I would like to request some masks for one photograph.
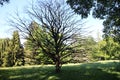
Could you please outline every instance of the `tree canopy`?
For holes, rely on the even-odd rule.
[[[80,14],[82,18],[86,18],[91,14],[92,14],[94,18],[98,18],[103,19],[105,20],[103,24],[105,26],[104,29],[105,36],[110,36],[114,37],[114,39],[118,42],[120,42],[120,37],[119,39],[120,35],[120,1],[118,0],[67,0],[67,2],[71,7],[74,11],[75,13]]]

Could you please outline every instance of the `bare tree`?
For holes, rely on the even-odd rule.
[[[28,9],[27,10],[27,14],[36,22],[40,24],[36,24],[41,28],[41,31],[37,31],[39,30],[34,28],[35,29],[30,30],[30,23],[25,23],[28,21],[23,21],[25,20],[21,19],[19,15],[16,16],[18,17],[11,20],[10,19],[11,25],[12,26],[13,26],[23,33],[27,39],[29,34],[31,36],[30,40],[36,44],[36,46],[40,47],[42,49],[43,53],[47,55],[52,59],[55,64],[56,68],[56,72],[60,72],[62,64],[62,60],[71,53],[64,54],[66,53],[64,52],[68,52],[69,46],[75,41],[71,41],[74,35],[80,33],[81,27],[81,20],[78,20],[77,15],[75,15],[71,9],[67,5],[64,1],[65,0],[50,0],[46,1],[42,0],[44,1],[39,1],[37,5],[33,5],[32,3],[32,7]],[[36,34],[32,35],[33,30]]]

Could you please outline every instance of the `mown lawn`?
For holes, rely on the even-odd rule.
[[[0,80],[120,80],[120,66],[118,66],[119,62],[114,62],[108,61],[110,62],[100,62],[92,63],[76,64],[69,64],[63,65],[62,70],[60,73],[55,73],[54,68],[54,66],[46,65],[33,66],[17,67],[1,68],[0,69]]]

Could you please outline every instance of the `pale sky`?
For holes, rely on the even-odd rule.
[[[4,6],[0,6],[0,38],[12,37],[10,36],[12,36],[11,27],[6,24],[8,22],[6,22],[8,17],[12,14],[15,14],[13,13],[17,10],[21,12],[22,12],[29,3],[29,2],[33,0],[10,0],[10,3],[8,4],[4,4]],[[97,38],[97,34],[99,31],[101,35],[102,33],[103,25],[102,24],[102,20],[92,18],[90,15],[85,21],[86,21],[86,24],[83,26],[90,27],[86,30],[92,31],[92,32],[88,34],[91,35],[95,38]]]
[[[31,0],[10,0],[10,3],[6,4],[3,5],[5,6],[0,6],[0,38],[11,37],[12,33],[11,30],[12,32],[10,25],[9,27],[7,23],[10,23],[6,21],[8,20],[7,19],[11,16],[9,15],[13,15],[17,9],[19,12],[23,12],[24,8],[27,6],[30,1],[33,1]]]

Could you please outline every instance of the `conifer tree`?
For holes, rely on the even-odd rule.
[[[10,39],[8,37],[7,40],[6,38],[2,44],[3,56],[3,62],[2,66],[7,66],[5,67],[13,66],[12,56],[11,43]]]
[[[39,24],[34,21],[32,22],[31,23],[29,26],[30,30],[31,33],[27,35],[29,36],[25,39],[27,40],[25,43],[25,48],[26,56],[25,54],[26,58],[26,63],[31,65],[34,64],[48,64],[49,62],[49,64],[53,63],[50,58],[47,57],[49,56],[44,55],[44,54],[39,46],[37,46],[35,42],[31,41],[32,37],[33,37],[38,40],[41,41],[43,38],[43,36],[42,39],[40,39],[42,38],[37,36],[40,35],[45,36],[47,35],[42,34],[46,32],[42,31],[42,29],[41,29]]]
[[[3,60],[3,51],[4,53],[3,48],[3,43],[4,39],[0,39],[0,66],[2,66]]]
[[[24,65],[24,50],[22,45],[21,44],[19,35],[18,31],[14,31],[13,34],[12,42],[12,46],[13,52],[12,51],[14,64],[16,66],[20,65],[18,66],[23,65]]]

